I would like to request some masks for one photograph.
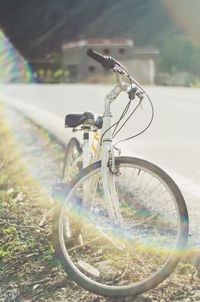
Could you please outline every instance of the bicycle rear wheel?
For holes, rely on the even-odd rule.
[[[120,208],[123,219],[123,223],[119,225],[109,219],[102,186],[101,173],[101,162],[97,162],[82,171],[72,183],[65,201],[61,209],[57,212],[54,222],[54,236],[56,240],[56,255],[70,277],[85,289],[101,295],[119,298],[119,297],[134,296],[152,288],[167,278],[176,265],[186,244],[188,235],[188,213],[183,197],[178,187],[168,175],[158,167],[151,163],[140,159],[127,157],[120,157],[115,159],[118,172],[118,176],[114,176],[116,189]],[[68,244],[69,238],[65,231],[65,225],[75,218],[78,222],[82,241],[72,245]],[[85,193],[85,188],[91,183],[89,190]],[[75,224],[71,224],[72,230]]]
[[[79,173],[82,168],[82,149],[80,144],[77,138],[73,137],[74,138],[71,138],[66,148],[64,160],[63,164],[62,175],[62,179],[63,181],[68,183],[69,182]]]
[[[73,137],[72,137],[67,145],[64,158],[61,178],[63,183],[67,184],[75,178],[75,177],[82,169],[83,164],[82,163],[82,149],[80,144],[77,138]],[[72,226],[73,223],[73,233],[69,228],[68,220],[66,220],[64,224],[65,232],[67,234],[69,234],[71,243],[78,240],[80,234],[80,230],[77,228],[78,224],[78,220],[74,217],[73,221],[72,222],[72,218],[70,222]],[[61,192],[57,195],[59,196],[54,196],[55,204],[53,216],[53,228],[55,224],[54,221],[57,220],[57,213],[61,211],[60,210],[62,206],[62,192]],[[53,235],[52,238],[54,248],[56,248],[57,242],[56,236],[57,236],[53,229]]]

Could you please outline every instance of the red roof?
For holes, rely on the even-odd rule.
[[[110,46],[115,46],[113,45],[122,46],[133,46],[133,44],[134,44],[132,39],[84,39],[86,40],[81,40],[68,43],[66,43],[63,45],[63,49],[66,49],[75,47],[79,47],[92,45],[96,45],[101,46],[101,45]]]

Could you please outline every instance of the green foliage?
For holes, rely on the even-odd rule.
[[[44,69],[40,69],[37,74],[37,79],[38,77],[39,82],[44,83],[59,83],[66,82],[68,78],[70,73],[69,72],[67,69],[64,69],[61,67],[54,70],[49,69],[45,70]]]
[[[0,259],[4,258],[7,254],[1,247],[0,250]]]
[[[5,235],[9,235],[16,234],[17,231],[15,226],[11,226],[3,230],[3,232]]]
[[[191,41],[186,37],[182,36],[175,36],[169,40],[166,40],[162,47],[160,51],[160,70],[163,71],[167,72],[171,74],[182,71],[187,72],[196,77],[200,77],[200,49],[193,45]]]

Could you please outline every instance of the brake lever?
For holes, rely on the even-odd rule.
[[[139,89],[135,86],[134,88],[131,84],[131,87],[129,91],[127,91],[127,93],[129,97],[130,100],[134,100],[137,92],[138,90]]]
[[[130,100],[134,100],[136,96],[140,99],[140,105],[142,110],[143,110],[142,101],[145,95],[143,91],[139,90],[140,89],[136,86],[133,87],[132,84],[130,88],[127,92],[128,95]]]
[[[113,71],[119,73],[119,74],[127,76],[127,73],[119,66],[115,65],[115,68],[114,66]]]

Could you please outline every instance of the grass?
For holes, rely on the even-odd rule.
[[[52,276],[56,277],[59,273],[59,269],[55,260],[51,242],[51,227],[39,228],[39,222],[45,210],[50,202],[49,197],[29,174],[21,158],[20,153],[16,148],[13,138],[3,114],[4,110],[2,105],[0,105],[0,135],[2,143],[0,146],[0,286],[0,301],[4,301],[1,295],[6,295],[8,288],[14,286],[16,290],[16,295],[21,302],[24,297],[32,298],[36,296],[38,291],[32,286],[26,286],[26,284]],[[49,278],[45,285],[48,287]],[[52,283],[54,277],[50,277]]]

